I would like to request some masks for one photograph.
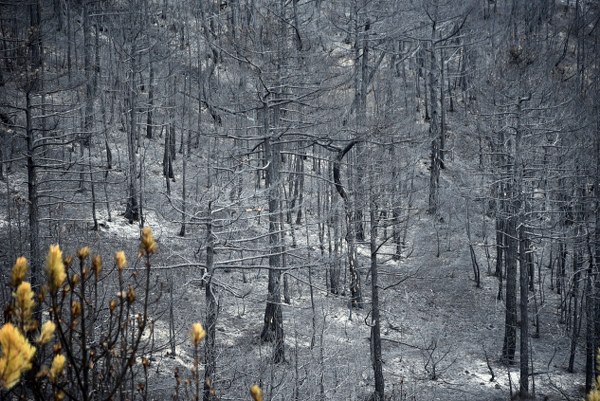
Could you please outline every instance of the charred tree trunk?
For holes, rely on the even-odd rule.
[[[428,74],[429,86],[430,110],[429,133],[431,143],[430,156],[430,179],[429,188],[428,213],[434,215],[438,213],[439,199],[439,182],[441,166],[440,147],[440,127],[438,121],[438,114],[437,110],[438,98],[436,95],[435,72],[436,67],[435,52],[435,47],[432,40],[430,51],[430,69]],[[435,25],[431,36],[435,39]]]
[[[42,260],[41,253],[38,181],[37,170],[35,129],[33,119],[32,93],[42,86],[40,76],[43,65],[42,58],[43,52],[41,32],[40,9],[39,1],[29,5],[30,19],[30,35],[29,40],[31,64],[25,96],[26,100],[25,111],[26,146],[28,196],[29,233],[31,268],[31,286],[38,291],[41,282]],[[41,310],[36,307],[35,314],[37,320],[41,321]]]
[[[343,149],[339,150],[338,154],[333,164],[333,177],[336,190],[344,202],[346,217],[347,234],[345,238],[347,243],[348,253],[348,268],[350,275],[350,281],[351,303],[353,307],[363,308],[363,300],[359,272],[357,267],[356,252],[356,238],[354,230],[353,209],[348,196],[341,182],[340,163],[344,156],[351,150],[354,145],[358,143],[357,141],[352,141]]]
[[[213,389],[214,378],[216,370],[216,325],[218,309],[217,299],[215,293],[216,290],[212,284],[212,279],[214,272],[214,245],[213,224],[211,215],[212,213],[212,202],[209,201],[207,215],[208,213],[206,255],[206,273],[205,277],[206,317],[205,325],[206,329],[205,352],[205,375],[203,397],[203,401],[210,401],[215,399]]]
[[[519,229],[519,261],[520,277],[519,281],[520,285],[520,317],[521,321],[520,328],[520,368],[519,391],[520,396],[524,399],[529,398],[529,330],[528,307],[528,299],[529,275],[527,259],[527,241],[524,223],[521,221]]]
[[[381,341],[381,333],[379,298],[378,275],[377,250],[378,252],[377,239],[378,232],[377,228],[378,224],[377,219],[378,214],[375,202],[371,199],[370,216],[371,223],[370,244],[371,278],[371,294],[372,298],[371,319],[371,360],[374,374],[375,384],[375,391],[372,398],[373,401],[381,401],[385,400],[384,394],[385,384],[384,380]],[[371,192],[371,197],[374,196]]]
[[[149,60],[149,70],[148,93],[148,103],[146,121],[146,136],[149,140],[153,138],[153,127],[154,95],[154,64],[152,61],[152,55],[150,55]]]
[[[26,133],[27,155],[27,171],[28,193],[29,234],[31,267],[31,284],[34,289],[40,282],[42,267],[40,236],[38,196],[38,184],[35,146],[34,145],[35,139],[32,118],[31,94],[27,91],[26,96]]]
[[[516,289],[517,269],[517,249],[516,216],[510,216],[507,223],[506,248],[505,254],[506,262],[506,299],[505,303],[506,307],[505,318],[505,330],[502,353],[502,358],[504,362],[510,364],[514,363],[516,347],[517,319]]]
[[[586,380],[585,387],[586,395],[594,386],[594,359],[596,350],[595,345],[595,337],[594,332],[595,318],[594,314],[595,302],[593,283],[594,279],[594,259],[589,234],[587,240],[587,247],[589,260],[586,275],[585,300],[586,304],[585,312],[586,314],[586,367],[585,374]]]
[[[129,129],[127,133],[128,172],[128,189],[126,209],[124,215],[130,224],[139,220],[139,197],[137,185],[137,99],[136,77],[137,67],[137,47],[136,42],[134,39],[131,44],[131,52],[129,59],[130,64],[129,90],[128,98],[129,102]],[[131,15],[136,13],[133,9]]]
[[[269,277],[267,303],[264,316],[264,323],[261,335],[262,341],[274,342],[273,361],[279,363],[285,361],[283,321],[281,299],[281,251],[279,229],[280,231],[280,199],[279,165],[281,158],[277,144],[271,144],[271,139],[267,136],[263,143],[265,155],[268,161],[266,172],[266,184],[268,191],[269,219],[269,245],[270,249],[269,258]],[[269,111],[266,106],[262,111],[264,123],[268,134]]]

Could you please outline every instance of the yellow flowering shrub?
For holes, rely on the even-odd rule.
[[[99,276],[102,271],[102,257],[99,255],[95,255],[92,259],[92,268],[94,272],[96,278],[97,280]]]
[[[81,259],[85,259],[89,256],[90,252],[90,248],[87,246],[83,247],[78,250],[78,258]]]
[[[127,265],[127,262],[126,257],[124,251],[117,251],[115,254],[115,264],[119,270],[123,270]]]
[[[150,255],[156,253],[158,247],[154,238],[152,231],[150,227],[144,227],[142,231],[141,236],[140,250],[143,255]]]
[[[37,349],[32,346],[21,332],[12,323],[7,323],[0,328],[0,347],[1,351],[0,360],[0,384],[3,388],[8,389],[12,388],[19,381],[22,374],[31,369],[32,365],[31,361]]]
[[[37,343],[42,345],[46,344],[52,340],[56,327],[55,323],[52,321],[46,321],[42,326],[42,328],[38,337],[36,341]]]
[[[55,244],[50,246],[47,257],[47,263],[46,263],[48,279],[48,283],[51,291],[57,291],[62,285],[66,278],[65,267],[62,256],[62,252],[59,245]]]
[[[32,320],[33,310],[35,304],[34,297],[35,295],[29,282],[23,281],[18,286],[14,294],[14,311],[15,321],[20,328],[25,332],[35,329],[36,323]]]
[[[192,339],[192,343],[196,346],[205,338],[206,334],[206,333],[201,323],[193,323],[192,326],[192,330],[191,335]]]
[[[250,388],[250,393],[254,401],[263,401],[263,394],[262,390],[257,384],[253,384]]]
[[[16,261],[13,267],[11,274],[11,284],[13,288],[17,288],[25,278],[27,270],[27,258],[20,256]]]
[[[48,375],[49,378],[53,383],[57,381],[58,377],[61,375],[64,370],[66,360],[65,356],[61,354],[58,354],[54,356]]]
[[[29,282],[25,281],[27,273],[27,258],[17,258],[11,273],[10,282],[13,297],[6,309],[9,322],[0,328],[0,399],[4,399],[3,391],[13,389],[27,372],[27,381],[19,390],[24,396],[46,392],[56,401],[67,398],[80,399],[94,396],[111,398],[117,390],[130,394],[137,364],[147,374],[151,359],[145,353],[152,350],[148,337],[148,288],[150,284],[150,256],[157,252],[158,247],[151,229],[147,227],[141,231],[138,259],[144,258],[145,277],[136,266],[130,274],[122,274],[128,262],[124,251],[116,251],[114,258],[118,275],[111,281],[112,270],[102,275],[102,258],[98,255],[92,255],[89,246],[78,248],[75,255],[80,263],[74,264],[74,256],[64,256],[59,245],[50,245],[46,260],[46,283],[37,295]],[[202,323],[192,323],[190,337],[195,350],[193,371],[196,397],[200,398],[200,345],[207,335]],[[251,385],[250,393],[254,401],[263,401],[263,394],[259,385]],[[68,381],[64,373],[68,365],[81,367],[73,375],[77,380]],[[115,286],[117,296],[107,300],[104,296],[109,286]],[[136,388],[144,398],[148,397],[147,386],[139,381]],[[35,317],[39,311],[49,317],[40,327]],[[215,396],[215,390],[208,379],[204,384],[204,390]],[[38,348],[29,343],[28,336],[34,341]],[[36,313],[36,299],[41,303]],[[136,323],[131,325],[134,310]],[[87,373],[82,374],[83,365]],[[96,328],[102,326],[100,333]]]

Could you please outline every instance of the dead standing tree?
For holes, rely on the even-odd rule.
[[[264,324],[261,336],[262,341],[274,342],[273,362],[277,363],[285,361],[284,346],[284,334],[281,301],[281,258],[282,254],[280,232],[280,200],[279,165],[281,157],[278,144],[274,143],[267,136],[263,144],[265,155],[269,158],[266,170],[266,184],[269,191],[269,244],[270,248],[269,261],[269,275],[267,303],[264,316]],[[268,126],[268,113],[265,109],[263,115],[265,126]]]
[[[360,141],[353,140],[342,149],[334,148],[339,151],[333,163],[333,176],[335,187],[340,196],[343,200],[345,209],[347,231],[345,239],[347,243],[348,253],[348,262],[350,278],[351,303],[353,307],[363,308],[363,298],[361,288],[360,277],[357,266],[356,249],[356,235],[354,227],[353,210],[354,210],[348,195],[345,190],[341,182],[340,173],[340,164],[344,156]]]

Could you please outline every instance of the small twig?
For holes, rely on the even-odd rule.
[[[485,348],[483,349],[486,362],[486,363],[491,375],[491,377],[489,381],[492,382],[495,380],[495,375],[491,365],[489,359],[487,352],[486,352]]]
[[[507,363],[507,370],[509,385],[509,394],[512,400],[513,393],[513,391],[512,380],[510,371],[510,367]]]
[[[414,345],[402,342],[402,341],[395,340],[393,339],[381,337],[382,342],[383,340],[387,341],[401,345],[407,346],[414,349],[422,350],[425,348],[418,346]]]

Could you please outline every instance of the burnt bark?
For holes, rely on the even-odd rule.
[[[212,202],[209,202],[207,214],[208,214],[206,245],[206,263],[205,286],[206,312],[206,318],[205,325],[206,329],[205,350],[205,376],[203,394],[203,401],[209,401],[215,399],[213,390],[213,386],[216,370],[216,327],[218,308],[217,300],[215,293],[216,289],[212,284],[212,280],[214,273],[214,245],[213,224],[211,215],[212,213]]]
[[[348,268],[350,275],[350,281],[351,303],[353,307],[363,308],[363,298],[361,288],[360,276],[357,268],[356,249],[356,241],[355,226],[353,216],[353,207],[341,181],[340,164],[343,158],[359,141],[351,141],[346,147],[338,151],[338,154],[333,163],[333,176],[335,188],[340,196],[343,200],[345,209],[347,231],[345,239],[347,244],[348,252]]]
[[[375,382],[375,391],[372,397],[373,401],[383,401],[385,398],[384,394],[385,386],[383,371],[382,351],[381,342],[381,331],[379,299],[378,273],[377,250],[378,252],[377,239],[378,232],[377,211],[373,201],[371,201],[370,216],[371,223],[370,242],[371,282],[371,294],[372,298],[371,313],[371,359]]]
[[[266,185],[268,189],[269,221],[269,245],[270,249],[269,258],[269,274],[267,302],[264,317],[264,323],[261,335],[261,341],[274,342],[273,361],[277,363],[285,361],[284,342],[284,332],[281,299],[281,269],[282,264],[281,255],[280,237],[279,233],[280,227],[279,164],[281,159],[278,144],[271,144],[271,138],[266,137],[263,144],[268,163],[266,170]],[[268,109],[263,110],[263,121],[267,128],[269,115]]]

